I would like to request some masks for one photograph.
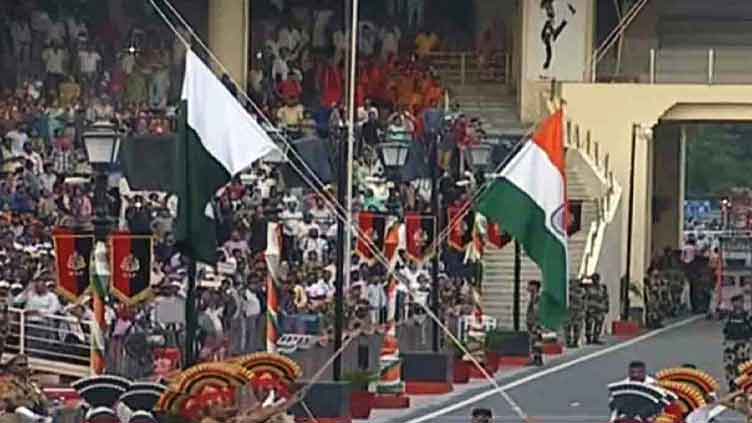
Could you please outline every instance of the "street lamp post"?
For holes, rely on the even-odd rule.
[[[115,126],[108,122],[98,122],[93,125],[82,135],[90,164],[94,172],[94,199],[95,217],[93,221],[95,240],[99,246],[105,242],[110,228],[110,223],[108,205],[106,194],[108,177],[110,165],[116,162],[120,143],[120,135]],[[95,321],[99,328],[101,333],[105,333],[106,324],[104,299],[99,291],[95,289],[92,292],[93,309]],[[104,358],[92,349],[92,369],[94,373],[99,374],[103,373],[105,368]]]
[[[405,142],[395,141],[383,142],[378,145],[381,155],[381,159],[386,171],[386,176],[391,179],[401,181],[400,170],[406,163],[409,150],[409,144]]]
[[[434,219],[434,233],[439,224],[440,202],[438,192],[439,171],[438,155],[439,139],[438,135],[433,135],[435,141],[430,143],[429,166],[431,181],[431,209]],[[432,312],[436,318],[440,318],[440,297],[439,293],[440,289],[438,278],[439,266],[439,256],[440,246],[436,242],[436,234],[434,234],[434,249],[432,258],[431,275],[432,286],[431,305]],[[432,351],[437,354],[440,349],[440,331],[439,322],[434,319],[432,325]]]
[[[486,170],[491,161],[491,157],[493,149],[493,145],[487,142],[481,142],[473,145],[468,148],[470,155],[471,160],[473,167],[476,172],[481,172]]]
[[[491,163],[491,158],[493,150],[493,145],[488,142],[483,142],[472,145],[468,148],[472,165],[476,175],[476,182],[478,187],[481,187],[485,180],[485,173]],[[515,289],[516,297],[514,300],[517,308],[519,308],[519,280],[518,261],[515,261]],[[479,292],[482,296],[482,261],[476,268]]]
[[[345,244],[353,241],[347,238],[347,233],[344,222],[337,223],[337,244],[335,290],[335,311],[334,334],[334,352],[338,351],[342,348],[343,340],[344,318],[344,285],[346,277],[345,272],[351,271],[345,268],[346,260],[345,256],[346,252]],[[340,126],[337,136],[339,140],[337,154],[338,158],[337,177],[337,200],[338,204],[345,204],[347,189],[347,167],[348,149],[349,145],[346,141],[346,128]],[[342,380],[342,370],[341,355],[337,355],[333,363],[333,378],[336,383]]]

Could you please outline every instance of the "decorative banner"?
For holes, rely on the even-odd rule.
[[[436,230],[435,227],[435,218],[432,216],[424,216],[417,213],[407,213],[405,218],[406,226],[406,249],[409,258],[420,264],[432,256],[431,248],[434,242]]]
[[[374,246],[376,250],[382,252],[384,249],[387,225],[387,216],[368,212],[362,212],[358,214],[358,220],[359,228],[365,238],[369,239]],[[363,239],[359,238],[356,249],[356,251],[361,258],[368,263],[371,264],[375,261],[375,257],[368,244]]]
[[[132,305],[144,300],[151,293],[150,285],[153,251],[152,236],[125,234],[115,234],[110,237],[111,273],[111,284],[113,292],[122,301]]]
[[[588,16],[592,15],[595,2],[584,0],[543,0],[539,1],[526,1],[523,9],[526,44],[526,79],[531,81],[555,79],[562,81],[582,81],[587,68],[588,42],[588,23]]]
[[[488,226],[488,241],[493,245],[500,249],[501,249],[506,245],[512,240],[511,236],[507,233],[501,230],[500,224],[490,223]]]
[[[94,234],[78,234],[65,230],[54,230],[53,237],[57,275],[57,291],[71,302],[77,302],[90,286],[91,278],[90,262],[94,248]]]
[[[452,206],[448,208],[448,221],[452,228],[448,240],[449,246],[458,251],[464,251],[469,243],[473,241],[473,232],[475,220],[475,212],[471,210],[467,211],[461,222],[455,224],[455,221],[463,209],[462,206]]]

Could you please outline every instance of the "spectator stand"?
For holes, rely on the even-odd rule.
[[[86,377],[90,374],[90,348],[92,321],[84,320],[71,315],[62,316],[45,314],[41,316],[41,320],[31,321],[23,309],[13,308],[9,310],[11,322],[8,335],[5,341],[5,349],[2,356],[4,361],[18,354],[26,354],[29,358],[29,362],[34,371],[61,375],[74,378]]]

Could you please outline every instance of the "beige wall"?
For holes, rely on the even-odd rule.
[[[561,83],[560,93],[566,104],[566,116],[586,131],[591,131],[593,140],[599,142],[603,153],[609,153],[614,175],[625,191],[625,200],[629,194],[630,160],[633,124],[645,124],[651,127],[657,124],[674,105],[681,104],[692,109],[692,113],[684,112],[683,116],[691,117],[695,120],[702,115],[716,117],[717,104],[733,104],[742,120],[752,112],[752,86],[715,85],[695,85],[601,84]],[[652,181],[651,142],[638,136],[635,165],[635,197],[634,212],[632,276],[633,281],[641,281],[650,253],[651,209],[649,200],[652,196]],[[623,214],[624,240],[627,240],[627,212]],[[622,246],[622,257],[626,260],[626,241]],[[728,120],[738,120],[731,116],[725,115]],[[621,206],[625,208],[629,202],[623,201]]]
[[[250,15],[250,0],[209,0],[208,20],[209,46],[228,70],[233,79],[241,85],[245,86],[248,63],[248,49],[249,35],[248,26]]]

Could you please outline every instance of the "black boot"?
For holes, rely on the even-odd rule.
[[[592,344],[595,345],[599,345],[597,346],[604,345],[604,343],[598,339],[596,337],[594,340],[593,338]]]

